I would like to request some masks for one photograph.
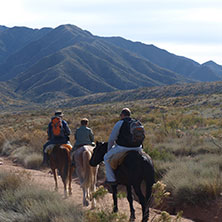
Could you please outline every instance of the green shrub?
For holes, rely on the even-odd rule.
[[[218,164],[217,165],[215,160],[215,164],[211,164],[205,160],[199,158],[199,162],[197,159],[181,159],[180,161],[176,161],[173,165],[168,171],[163,178],[163,182],[167,185],[167,188],[171,193],[175,204],[181,205],[182,204],[187,204],[192,205],[201,204],[215,199],[220,196],[220,194],[222,191],[222,184],[221,169]]]
[[[169,152],[165,149],[160,149],[149,147],[144,147],[144,151],[154,160],[170,161],[171,161],[175,159],[175,156],[171,153]]]

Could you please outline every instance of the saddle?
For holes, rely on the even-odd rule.
[[[119,165],[121,165],[121,164],[127,155],[128,152],[131,152],[129,151],[124,151],[126,152],[121,152],[116,154],[111,157],[109,161],[110,165],[113,170],[116,170]],[[151,162],[152,162],[152,160],[150,156],[146,153],[144,151],[140,151],[139,153],[143,158],[143,159],[148,161]]]
[[[109,160],[110,165],[113,170],[117,169],[117,167],[121,164],[129,151],[124,151],[126,152],[121,152],[116,154],[112,156]]]
[[[50,155],[53,150],[53,148],[54,148],[56,144],[51,144],[47,146],[45,150],[45,153],[48,153]],[[63,144],[59,146],[63,149],[66,149],[71,152],[72,148],[72,145],[70,144]]]

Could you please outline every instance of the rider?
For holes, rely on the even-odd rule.
[[[129,144],[128,139],[130,135],[130,131],[129,122],[132,120],[130,116],[131,112],[129,108],[125,108],[121,110],[120,116],[121,120],[118,121],[113,128],[108,141],[108,152],[105,154],[104,159],[106,171],[106,183],[111,185],[115,185],[116,183],[116,179],[113,170],[110,165],[109,161],[112,156],[118,153],[123,152],[134,150],[137,151],[141,151],[142,149],[142,144],[138,145],[140,146],[136,146],[133,144]]]
[[[48,158],[48,153],[45,153],[45,150],[48,145],[53,144],[66,144],[70,143],[69,140],[69,136],[71,132],[71,131],[66,121],[64,120],[63,119],[63,115],[62,111],[58,110],[60,111],[56,111],[54,115],[51,119],[51,122],[49,123],[47,133],[48,131],[48,140],[46,144],[44,144],[43,149],[43,165],[47,165],[49,157]],[[61,126],[59,126],[59,135],[55,135],[55,133],[53,129],[53,120],[55,119],[59,119],[57,120],[61,121]]]
[[[94,146],[95,145],[94,140],[94,135],[92,129],[88,127],[89,120],[87,118],[83,118],[80,123],[81,123],[81,125],[76,131],[74,136],[76,141],[73,147],[71,153],[72,151],[72,157],[73,157],[76,150],[80,147],[84,145],[90,145]],[[72,165],[75,165],[74,158],[72,158]]]

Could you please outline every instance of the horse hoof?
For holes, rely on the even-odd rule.
[[[130,216],[129,222],[135,222],[136,217],[133,215],[134,216]]]
[[[118,208],[114,207],[113,209],[113,213],[117,213],[118,212]]]
[[[87,200],[82,204],[87,207],[88,205],[89,207],[89,202]]]

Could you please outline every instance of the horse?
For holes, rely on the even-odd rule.
[[[117,180],[117,185],[112,185],[112,191],[114,204],[113,208],[113,212],[118,212],[117,197],[117,188],[118,184],[125,185],[127,190],[127,198],[129,203],[130,209],[130,221],[135,221],[135,211],[133,205],[132,191],[131,188],[133,187],[135,192],[139,199],[139,201],[142,207],[142,222],[147,222],[149,218],[149,208],[151,200],[152,189],[152,185],[153,185],[155,181],[154,176],[154,169],[153,164],[151,159],[148,155],[142,154],[137,151],[130,151],[130,147],[123,161],[114,172]],[[101,142],[97,142],[92,156],[90,160],[90,165],[95,166],[103,161],[104,156],[107,151],[108,143]],[[146,193],[144,197],[141,189],[141,185],[144,180],[146,187]]]
[[[63,145],[54,145],[54,146],[50,154],[49,159],[50,163],[50,167],[53,173],[55,182],[55,188],[56,192],[58,190],[57,173],[56,169],[58,170],[61,176],[63,184],[64,184],[64,193],[66,199],[67,197],[67,182],[69,182],[68,187],[69,191],[69,195],[72,195],[72,186],[71,188],[72,174],[74,169],[75,168],[71,166],[71,157],[70,155],[71,145],[70,148],[65,144]]]
[[[92,204],[92,208],[95,208],[96,204],[96,200],[92,197],[92,193],[96,191],[97,174],[98,170],[98,166],[93,167],[89,165],[89,161],[92,155],[92,154],[94,147],[89,145],[83,145],[76,150],[73,157],[75,162],[76,168],[76,173],[80,181],[80,185],[83,191],[83,206],[87,206],[89,205],[89,201],[93,201],[90,203]]]

